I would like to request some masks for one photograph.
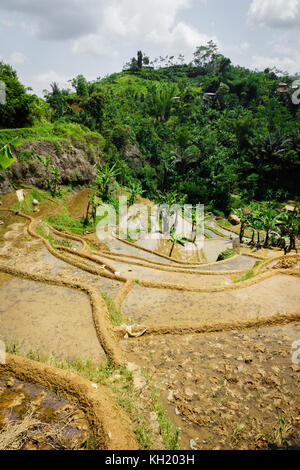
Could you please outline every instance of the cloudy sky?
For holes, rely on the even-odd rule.
[[[282,70],[292,73],[300,72],[300,37],[298,33],[300,25],[300,0],[51,0],[0,0],[0,59],[11,64],[17,71],[20,78],[26,86],[31,86],[37,94],[42,95],[42,90],[49,87],[49,82],[56,81],[62,86],[68,86],[68,80],[82,73],[90,80],[114,72],[120,71],[125,63],[141,49],[152,59],[161,55],[177,55],[181,53],[190,60],[196,47],[212,39],[218,44],[221,52],[232,59],[232,63],[254,68],[261,69],[274,66]]]

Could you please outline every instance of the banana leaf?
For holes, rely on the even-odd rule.
[[[10,149],[10,145],[12,145],[16,146],[20,145],[18,137],[11,142],[7,144],[2,148],[0,150],[0,169],[5,170],[15,162],[16,160]]]

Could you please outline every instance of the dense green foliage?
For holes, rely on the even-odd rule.
[[[28,94],[28,90],[19,81],[16,73],[10,66],[0,61],[0,81],[5,87],[5,103],[0,105],[0,128],[13,128],[31,126],[35,121],[35,119],[43,118],[50,118],[51,114],[49,105],[35,95]]]
[[[300,233],[300,224],[299,207],[295,207],[293,210],[286,208],[278,208],[274,202],[263,203],[253,202],[248,207],[236,209],[234,212],[240,218],[240,242],[243,242],[243,238],[247,229],[252,235],[249,245],[256,245],[257,248],[273,246],[282,248],[286,253],[297,249],[296,244],[296,240]],[[261,239],[261,233],[264,237],[264,240]]]
[[[102,139],[102,155],[111,168],[114,163],[119,170],[117,178],[119,184],[133,189],[133,198],[137,184],[142,185],[138,191],[155,200],[157,196],[175,191],[190,203],[204,203],[207,209],[227,213],[231,209],[253,200],[277,200],[282,201],[299,196],[300,110],[291,100],[293,77],[276,75],[274,71],[267,69],[263,72],[253,71],[231,64],[231,60],[219,54],[215,45],[211,43],[205,46],[197,47],[192,63],[186,63],[184,56],[155,59],[152,63],[140,50],[137,56],[127,63],[122,72],[89,82],[81,74],[72,80],[73,90],[63,90],[55,83],[51,83],[51,90],[45,93],[44,111],[35,114],[41,123],[24,131],[42,134],[54,125],[52,137],[68,126],[77,126],[77,139],[89,129],[92,134]],[[279,92],[278,82],[284,80],[290,88],[290,93]],[[51,119],[54,124],[49,124],[49,108],[51,108]]]

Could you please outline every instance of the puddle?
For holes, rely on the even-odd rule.
[[[77,218],[85,217],[88,204],[88,196],[94,193],[93,192],[90,188],[86,188],[75,194],[74,193],[69,195],[68,197],[69,201],[67,203],[67,207],[68,211],[72,217]]]
[[[19,446],[16,448],[40,450],[55,448],[80,448],[85,446],[89,433],[89,424],[82,412],[60,395],[59,390],[53,391],[44,389],[41,387],[21,381],[1,372],[0,369],[0,433],[8,423],[23,424],[27,421],[37,420],[41,423],[33,427],[32,431],[29,427],[29,432],[18,439],[16,437],[11,445]],[[0,446],[3,442],[3,434],[0,439]]]
[[[88,296],[82,292],[67,288],[52,286],[22,279],[13,278],[0,284],[0,338],[10,343],[17,341],[20,345],[20,352],[28,353],[31,348],[45,354],[55,354],[69,360],[74,360],[78,358],[86,359],[90,358],[94,361],[105,361],[105,354],[98,341],[95,331],[92,316],[92,312]]]

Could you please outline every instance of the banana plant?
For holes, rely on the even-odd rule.
[[[15,156],[11,153],[10,145],[12,145],[15,147],[19,146],[21,143],[18,137],[17,137],[0,149],[0,169],[3,170],[7,170],[16,160]]]
[[[251,212],[252,211],[248,208],[243,208],[245,209],[240,208],[238,209],[236,209],[233,211],[235,215],[237,215],[240,220],[241,225],[240,228],[239,239],[241,244],[243,241],[244,233],[246,228],[248,225]]]
[[[144,192],[143,188],[142,190],[142,185],[139,180],[137,183],[136,181],[132,181],[129,185],[127,189],[128,189],[130,195],[129,198],[128,202],[129,206],[132,206],[135,202],[138,195],[140,195],[141,196]]]
[[[279,220],[277,226],[280,232],[281,237],[289,237],[289,247],[285,248],[285,252],[294,250],[297,252],[296,242],[296,238],[300,236],[300,218],[299,209],[295,207],[294,211],[286,211],[280,214]]]
[[[269,238],[270,232],[272,232],[275,228],[280,215],[275,209],[271,207],[266,207],[268,208],[263,209],[261,215],[261,222],[263,229],[266,233],[264,243],[263,247],[264,245],[265,249],[268,246],[269,242]]]
[[[94,186],[94,188],[96,191],[97,195],[103,202],[107,202],[112,194],[114,182],[115,177],[120,174],[121,170],[117,168],[116,162],[111,168],[107,163],[103,169],[100,164],[96,165],[97,170],[97,174]]]
[[[172,230],[170,233],[170,237],[168,241],[172,243],[171,249],[170,250],[169,257],[172,257],[173,251],[176,243],[184,247],[184,238],[179,235],[176,235],[174,231]]]

